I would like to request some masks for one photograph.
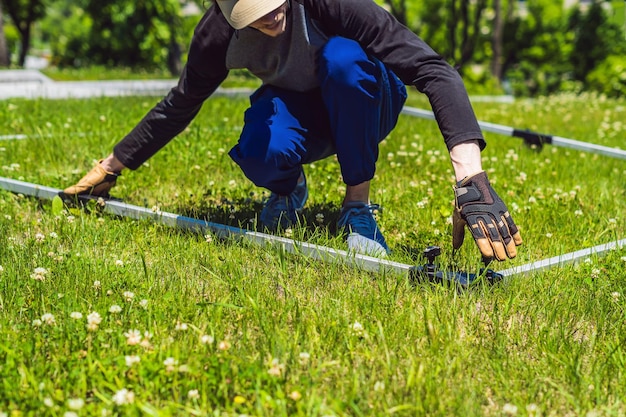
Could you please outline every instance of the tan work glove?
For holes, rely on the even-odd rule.
[[[116,183],[117,178],[122,174],[107,171],[102,167],[99,160],[97,165],[82,178],[78,182],[78,183],[63,190],[63,193],[67,195],[91,195],[96,196],[109,197],[109,191]]]
[[[466,224],[471,232],[482,255],[484,260],[489,261],[496,259],[500,261],[515,257],[517,253],[516,246],[522,245],[522,239],[518,228],[514,222],[506,206],[491,186],[485,172],[481,171],[465,178],[457,183],[454,189],[455,195],[455,209],[453,217],[453,249],[460,248],[464,240],[465,228]]]

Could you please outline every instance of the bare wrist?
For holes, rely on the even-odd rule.
[[[111,154],[99,162],[102,168],[109,172],[118,173],[122,173],[120,172],[127,167],[123,164],[121,162],[114,154]]]
[[[450,150],[450,156],[455,175],[457,181],[459,181],[466,177],[474,174],[483,170],[482,165],[480,148],[477,140],[463,143],[457,145]]]

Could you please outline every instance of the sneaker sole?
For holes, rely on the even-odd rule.
[[[347,243],[349,252],[354,252],[359,253],[365,255],[377,257],[386,257],[388,251],[379,243],[375,241],[357,233],[350,233],[347,238]]]

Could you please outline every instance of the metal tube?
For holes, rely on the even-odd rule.
[[[183,216],[177,214],[157,211],[112,200],[105,200],[104,212],[134,219],[147,219],[168,226],[187,230],[198,233],[204,233],[211,232],[222,238],[238,238],[262,245],[267,244],[280,248],[286,252],[300,255],[317,260],[359,268],[366,271],[381,273],[395,273],[409,277],[415,266],[379,258],[333,249],[325,246],[312,244],[269,234],[257,232]],[[547,259],[495,272],[507,278],[520,275],[524,275],[570,264],[593,255],[601,255],[612,249],[626,247],[626,239],[624,239],[561,255]],[[0,188],[13,192],[38,198],[50,200],[58,196],[61,190],[36,184],[0,177]]]
[[[626,159],[626,150],[599,145],[556,136],[548,135],[526,130],[515,129],[511,127],[482,121],[478,121],[480,128],[484,131],[514,137],[522,138],[526,143],[538,145],[549,144],[560,147],[563,147],[587,152],[600,154],[621,159]],[[403,114],[428,119],[435,120],[434,112],[405,106],[402,111]]]

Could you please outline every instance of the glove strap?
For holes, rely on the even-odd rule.
[[[459,208],[464,205],[470,202],[476,201],[480,201],[482,199],[482,195],[478,189],[478,188],[472,185],[462,187],[455,187],[456,204]]]

